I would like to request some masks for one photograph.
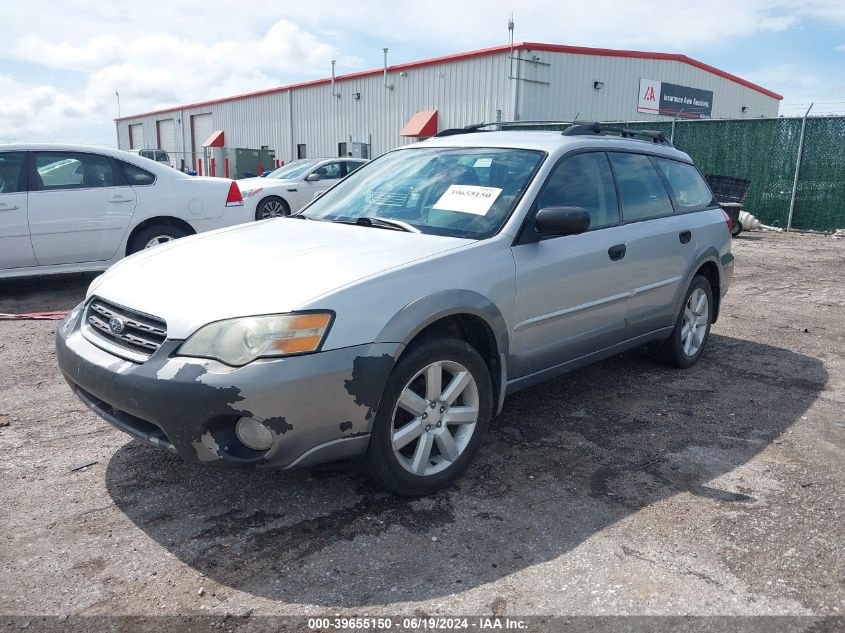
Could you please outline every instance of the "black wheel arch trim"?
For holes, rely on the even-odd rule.
[[[400,343],[406,346],[424,329],[437,321],[451,316],[468,315],[480,318],[490,329],[493,335],[498,357],[500,376],[493,376],[496,409],[501,409],[506,384],[507,369],[506,365],[509,354],[509,337],[507,324],[497,305],[485,296],[474,291],[453,289],[441,291],[424,296],[408,304],[392,317],[377,336],[374,342],[379,343],[385,342]]]
[[[720,256],[718,251],[714,246],[709,246],[698,255],[694,263],[687,271],[675,297],[673,308],[673,318],[672,323],[676,322],[679,316],[683,306],[684,299],[692,281],[701,267],[708,263],[714,264],[717,270],[719,284],[712,289],[713,293],[713,315],[711,323],[715,323],[718,317],[721,297],[719,289],[721,285],[722,273],[722,262],[725,261],[724,256]],[[733,257],[731,254],[731,261]]]

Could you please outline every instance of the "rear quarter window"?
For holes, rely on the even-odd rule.
[[[666,179],[674,196],[679,211],[692,211],[704,209],[714,204],[713,195],[708,185],[695,167],[689,164],[662,158],[655,158],[654,161],[658,169]]]
[[[120,165],[127,180],[130,185],[136,186],[153,185],[156,179],[155,175],[137,166],[127,163],[121,161]]]

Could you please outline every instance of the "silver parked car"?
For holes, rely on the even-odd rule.
[[[492,417],[501,410],[507,394],[638,345],[650,344],[660,361],[687,368],[700,358],[733,272],[729,222],[689,157],[659,135],[594,125],[574,125],[563,132],[451,130],[427,141],[390,152],[354,172],[296,215],[189,237],[125,259],[92,283],[85,301],[70,313],[57,332],[58,360],[66,379],[82,401],[117,428],[193,462],[252,468],[287,468],[358,455],[376,481],[401,496],[428,494],[448,484],[466,467],[481,446]],[[251,274],[257,268],[287,271],[283,277]]]

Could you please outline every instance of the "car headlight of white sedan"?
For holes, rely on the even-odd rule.
[[[178,354],[184,356],[212,358],[233,366],[241,366],[260,358],[285,356],[313,352],[319,350],[331,323],[333,314],[326,312],[304,313],[248,317],[224,320],[206,325],[193,334],[180,348]]]
[[[241,190],[242,198],[246,199],[251,198],[257,195],[264,190],[261,188],[254,188],[256,189],[245,190]]]

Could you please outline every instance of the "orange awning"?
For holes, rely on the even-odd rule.
[[[224,130],[216,131],[203,143],[203,147],[224,147]]]
[[[427,110],[418,112],[411,117],[400,132],[400,136],[407,137],[419,137],[426,138],[434,136],[437,132],[438,123],[437,114],[437,110]]]

